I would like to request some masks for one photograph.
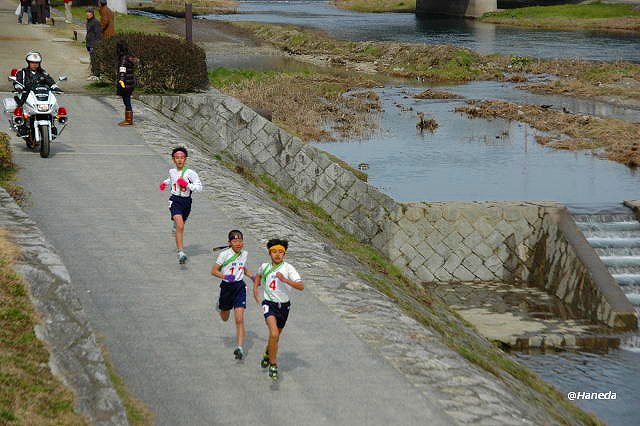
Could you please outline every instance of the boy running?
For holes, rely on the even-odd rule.
[[[235,359],[242,360],[244,356],[243,344],[245,331],[244,322],[244,312],[246,308],[246,285],[243,279],[244,275],[251,277],[252,273],[245,267],[247,259],[248,253],[243,250],[243,234],[238,230],[231,230],[228,235],[229,248],[220,253],[212,269],[211,274],[222,279],[220,286],[220,294],[218,302],[218,308],[221,319],[225,322],[229,319],[231,309],[233,309],[236,327],[237,346],[234,352]]]
[[[186,167],[185,164],[188,154],[186,148],[182,147],[175,147],[172,152],[172,159],[176,167],[169,170],[169,177],[159,184],[159,188],[162,192],[166,189],[167,185],[171,184],[171,195],[169,201],[169,208],[175,234],[175,238],[177,251],[177,257],[180,264],[184,264],[188,258],[183,249],[183,240],[185,223],[191,211],[192,197],[192,192],[198,192],[202,191],[202,184],[196,172]]]
[[[262,264],[259,271],[255,276],[253,292],[256,303],[260,304],[258,287],[262,285],[264,298],[261,304],[269,333],[268,344],[261,362],[261,368],[269,368],[269,376],[274,380],[278,378],[277,357],[279,338],[286,324],[290,308],[290,298],[289,293],[292,288],[302,291],[304,286],[299,274],[293,266],[283,261],[288,247],[288,240],[272,239],[266,244],[272,262]]]

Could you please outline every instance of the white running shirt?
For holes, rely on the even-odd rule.
[[[185,167],[180,172],[175,168],[169,169],[169,178],[164,181],[167,185],[170,185],[171,193],[173,195],[184,197],[190,197],[192,192],[201,192],[203,187],[198,175],[195,171],[194,171]],[[183,192],[177,184],[176,182],[181,176],[190,183],[187,186],[187,190]]]
[[[266,300],[278,303],[284,303],[290,301],[290,296],[291,286],[279,280],[276,275],[279,271],[285,278],[295,282],[301,281],[301,277],[294,267],[286,262],[282,262],[278,267],[274,269],[272,263],[270,262],[261,264],[259,272],[261,276],[261,285],[263,286],[264,298]]]
[[[248,255],[248,252],[242,250],[237,258],[229,262],[229,260],[236,254],[231,247],[219,253],[216,264],[220,265],[220,271],[223,275],[227,275],[231,274],[235,275],[235,281],[241,281],[244,276],[244,270]],[[223,281],[227,281],[223,279]]]

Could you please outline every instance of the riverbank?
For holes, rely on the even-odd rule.
[[[640,31],[640,9],[637,5],[627,4],[607,4],[599,2],[594,3],[547,6],[538,6],[519,8],[486,13],[479,20],[483,22],[503,25],[560,30],[596,30],[619,31]]]
[[[333,0],[332,2],[337,8],[360,12],[380,13],[387,12],[415,12],[416,8],[416,0]]]
[[[129,8],[135,9],[177,17],[185,17],[185,1],[161,0],[153,0],[152,2],[136,3],[129,4]],[[236,13],[238,8],[238,2],[234,0],[195,0],[190,2],[192,5],[192,12],[194,15],[219,14]]]
[[[557,149],[572,150],[594,150],[596,154],[631,167],[640,166],[640,125],[625,122],[621,120],[588,116],[583,116],[533,105],[520,105],[508,102],[488,101],[468,101],[466,106],[456,108],[456,112],[462,112],[473,118],[500,118],[524,122],[539,130],[549,133],[549,136],[540,136],[536,137],[537,142]],[[598,150],[604,150],[603,154],[598,154]]]

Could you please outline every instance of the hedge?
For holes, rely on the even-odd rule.
[[[137,33],[127,33],[113,36],[102,40],[96,45],[91,57],[91,64],[92,74],[100,77],[105,81],[113,82],[115,91],[115,81],[117,77],[118,60],[116,50],[117,42],[123,39],[127,40],[131,53],[139,59],[139,63],[136,68],[136,77],[137,81],[136,90],[147,93],[190,92],[208,88],[208,82],[205,53],[203,49],[198,46],[183,39],[168,36]]]

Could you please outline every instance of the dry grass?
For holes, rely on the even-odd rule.
[[[238,6],[238,2],[234,0],[194,0],[188,2],[192,3],[192,12],[196,14],[207,14],[230,13],[236,13]],[[140,3],[138,9],[152,9],[161,12],[169,12],[170,15],[184,16],[185,8],[185,0],[153,0],[150,7],[148,3]]]
[[[449,45],[433,45],[390,42],[355,42],[332,39],[322,32],[291,26],[241,22],[229,24],[247,32],[257,39],[271,44],[285,52],[305,58],[315,58],[315,62],[339,65],[353,69],[365,69],[391,76],[417,79],[434,83],[451,81],[500,80],[522,83],[527,81],[525,74],[551,74],[561,77],[558,81],[526,86],[527,88],[584,97],[619,95],[628,99],[640,100],[640,64],[621,61],[613,62],[599,62],[576,59],[542,60],[533,58],[502,55],[481,55],[470,50]]]
[[[413,96],[414,98],[419,99],[445,100],[448,99],[461,99],[462,96],[452,93],[444,91],[428,89],[420,93]]]
[[[636,17],[606,18],[585,19],[579,20],[564,18],[554,18],[536,19],[502,18],[488,17],[482,19],[482,22],[514,26],[534,28],[570,30],[594,30],[623,31],[627,32],[634,31],[640,31],[640,18]]]
[[[257,73],[253,72],[232,77],[224,81],[212,81],[213,85],[229,95],[239,98],[242,102],[252,107],[271,110],[273,115],[273,121],[306,141],[331,141],[337,137],[363,137],[377,127],[376,114],[381,108],[379,97],[376,93],[368,91],[358,92],[351,97],[344,94],[353,89],[372,87],[375,82],[358,79],[352,79],[322,74]]]
[[[408,78],[417,78],[424,81],[440,82],[445,81],[467,81],[477,79],[496,78],[497,64],[468,49],[450,45],[411,44],[395,42],[356,42],[332,39],[319,31],[309,30],[291,26],[243,22],[235,22],[231,24],[248,31],[259,40],[265,41],[290,54],[312,56],[323,62],[357,69],[356,64],[367,64],[366,68],[389,75]]]
[[[20,205],[24,199],[24,190],[19,186],[15,184],[16,172],[16,167],[13,162],[9,142],[10,138],[8,134],[0,131],[0,186],[4,188]]]
[[[333,4],[337,7],[343,9],[364,12],[415,12],[416,8],[416,0],[333,0]]]
[[[73,411],[73,394],[54,377],[48,367],[49,355],[43,344],[35,337],[34,325],[39,321],[33,309],[24,284],[15,272],[13,266],[20,253],[19,248],[11,242],[7,231],[0,228],[0,424],[33,425],[82,425],[87,424],[85,419]]]
[[[500,118],[528,123],[536,129],[554,134],[550,139],[542,138],[536,139],[541,142],[557,149],[578,150],[587,149],[604,148],[608,159],[622,163],[632,167],[640,166],[640,124],[635,124],[616,119],[577,115],[531,105],[521,105],[500,101],[468,101],[467,105],[456,108],[456,112],[462,112],[472,117],[489,118]]]

